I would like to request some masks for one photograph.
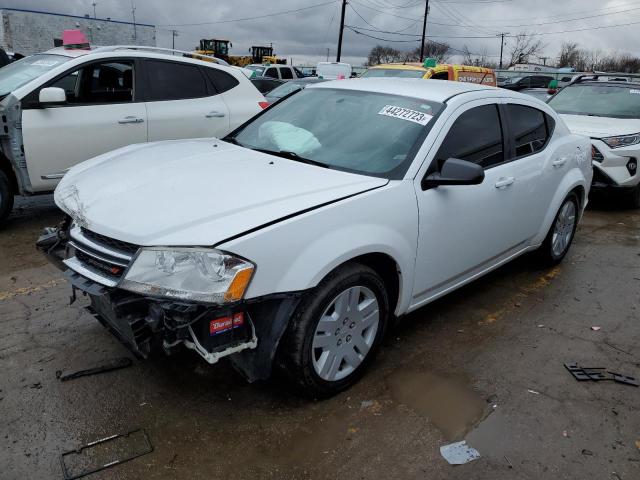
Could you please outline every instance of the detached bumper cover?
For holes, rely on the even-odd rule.
[[[88,296],[91,302],[87,310],[138,357],[146,358],[154,351],[160,350],[170,355],[175,349],[184,347],[194,350],[209,363],[215,363],[223,357],[228,357],[234,367],[250,381],[269,378],[279,342],[304,292],[296,292],[271,295],[226,306],[216,306],[147,297],[98,283],[70,268],[69,257],[74,250],[68,237],[69,226],[68,220],[55,229],[46,229],[36,244],[52,263],[62,270],[66,279],[71,283],[73,294],[70,301],[75,301],[76,291]],[[213,325],[223,325],[222,329],[215,329]]]

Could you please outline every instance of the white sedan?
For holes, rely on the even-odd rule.
[[[285,372],[311,396],[331,395],[353,384],[371,362],[392,319],[417,309],[525,253],[536,249],[546,262],[559,262],[568,252],[592,182],[591,149],[588,138],[571,134],[553,110],[541,102],[517,93],[458,82],[387,79],[363,79],[315,84],[279,102],[221,140],[207,139],[139,145],[103,155],[72,168],[56,189],[55,202],[67,215],[60,228],[47,230],[37,243],[63,269],[74,288],[89,295],[91,312],[142,358],[157,346],[168,351],[183,346],[193,349],[211,364],[224,356],[251,381],[268,377],[274,365]]]

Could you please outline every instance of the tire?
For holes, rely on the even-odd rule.
[[[542,245],[539,250],[539,254],[543,262],[549,265],[554,265],[560,263],[566,255],[572,243],[578,223],[580,203],[577,194],[572,191],[565,199],[561,205],[556,215],[548,233]],[[569,220],[573,211],[572,224],[567,223]]]
[[[0,228],[11,212],[13,208],[14,200],[14,194],[11,188],[9,180],[4,172],[0,170]]]
[[[277,366],[304,394],[316,398],[326,398],[346,389],[358,380],[372,361],[378,350],[386,329],[389,315],[388,296],[384,283],[378,274],[367,266],[353,263],[342,266],[330,274],[311,292],[300,303],[280,344]],[[358,309],[365,310],[365,314],[354,314],[354,304],[350,302],[355,298],[357,293]],[[376,324],[374,310],[377,305],[378,316]]]
[[[639,184],[630,191],[629,196],[628,204],[630,208],[632,208],[636,209],[640,208],[640,184]]]

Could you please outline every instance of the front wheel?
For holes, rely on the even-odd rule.
[[[575,193],[571,193],[563,202],[539,251],[542,258],[546,263],[555,264],[560,263],[567,253],[572,243],[578,223],[579,211],[579,199]]]
[[[388,298],[384,283],[377,273],[366,266],[354,263],[341,267],[328,276],[310,295],[301,302],[281,343],[279,368],[307,394],[314,397],[328,397],[346,389],[358,380],[375,355],[385,331],[389,314]]]
[[[7,218],[13,209],[14,197],[9,180],[4,172],[0,170],[0,228],[4,222]]]

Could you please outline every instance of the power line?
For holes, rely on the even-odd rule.
[[[304,7],[277,12],[258,16],[216,21],[195,23],[173,24],[163,24],[157,26],[171,26],[175,27],[196,26],[230,23],[254,20],[290,14],[317,8],[335,3],[339,0],[334,0]]]

